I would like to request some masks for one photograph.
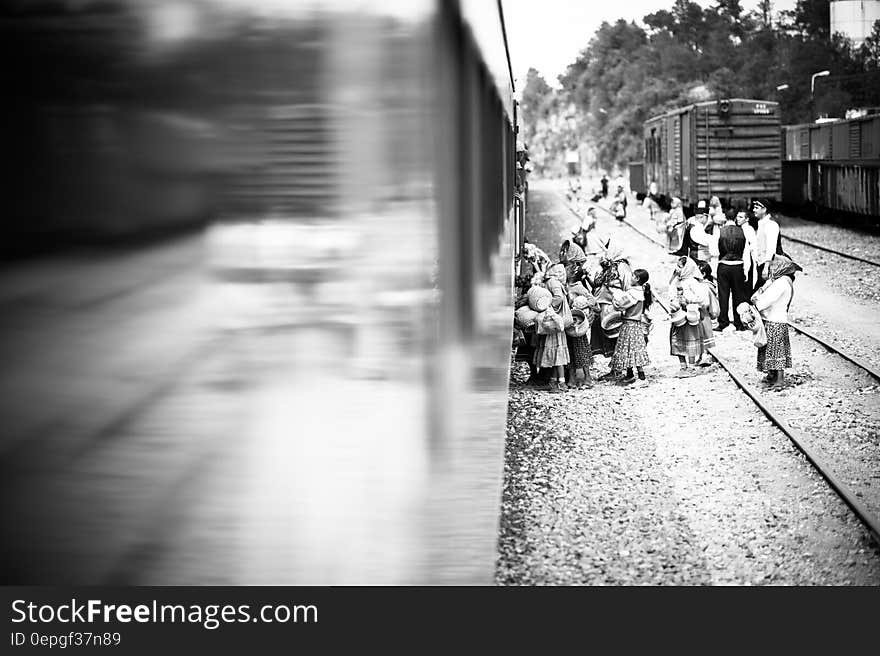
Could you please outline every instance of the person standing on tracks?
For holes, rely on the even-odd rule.
[[[705,231],[709,237],[709,243],[708,248],[710,257],[707,261],[709,262],[713,275],[717,276],[717,266],[719,258],[719,240],[721,227],[726,223],[726,216],[718,196],[713,196],[710,202],[707,225]]]
[[[607,174],[603,173],[601,180],[601,193],[603,198],[607,198],[609,189],[609,181],[607,177]]]
[[[757,369],[767,374],[762,382],[775,387],[782,387],[784,383],[784,369],[792,367],[792,358],[788,326],[788,312],[793,296],[793,280],[796,272],[803,269],[784,255],[774,255],[767,265],[767,280],[757,292],[752,296],[751,301],[762,317],[766,333],[767,341],[766,345],[757,349]]]
[[[720,332],[726,329],[730,324],[729,314],[731,309],[730,298],[733,297],[733,323],[736,331],[746,330],[735,308],[747,301],[750,295],[744,267],[744,262],[746,258],[747,242],[743,228],[736,223],[737,212],[729,208],[726,221],[719,231],[718,240],[718,259],[717,272],[718,296],[720,311],[716,330]]]
[[[754,256],[757,269],[757,277],[754,288],[757,292],[769,278],[769,265],[778,248],[780,239],[780,232],[778,223],[774,221],[766,206],[761,200],[755,200],[752,205],[753,211],[758,221]]]
[[[686,228],[686,220],[682,206],[682,202],[680,198],[674,197],[671,202],[671,208],[667,216],[664,228],[667,242],[667,250],[670,251],[680,247],[679,239],[680,241],[679,232]]]
[[[754,251],[756,243],[756,234],[755,230],[749,222],[748,213],[743,210],[739,210],[736,215],[735,223],[742,229],[746,240],[746,247],[743,253],[743,268],[747,283],[747,290],[754,290],[754,284],[756,280],[756,269],[754,257]]]
[[[612,210],[616,219],[621,222],[626,218],[627,202],[626,196],[623,185],[619,183],[612,205]]]
[[[681,368],[675,377],[691,377],[697,373],[696,365],[715,345],[709,313],[710,299],[710,288],[705,284],[697,262],[687,256],[681,256],[670,280],[670,307],[673,312],[673,320],[670,331],[670,354],[679,358]],[[687,307],[688,321],[682,320],[677,326],[675,316],[680,313],[684,314]]]
[[[707,219],[705,200],[698,203],[697,213],[686,221],[682,234],[681,244],[678,250],[670,254],[691,258],[693,260],[708,260],[710,256],[709,251],[710,236],[705,231],[704,225]]]
[[[647,341],[645,333],[645,313],[650,309],[653,297],[649,283],[649,273],[643,269],[636,269],[633,273],[631,286],[626,291],[615,291],[613,295],[613,306],[623,313],[623,321],[610,365],[612,371],[626,372],[626,376],[620,381],[624,386],[636,382],[636,373],[639,382],[638,386],[644,386],[646,382],[644,367],[651,363],[646,349]]]

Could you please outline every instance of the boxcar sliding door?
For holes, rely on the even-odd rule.
[[[694,165],[694,160],[692,148],[692,136],[691,132],[692,126],[692,110],[685,111],[680,114],[681,154],[681,173],[680,196],[683,199],[691,199],[695,197],[693,186],[693,177],[692,168]]]

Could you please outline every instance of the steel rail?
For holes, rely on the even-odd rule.
[[[733,369],[713,348],[708,351],[728,375],[752,400],[776,427],[780,429],[852,511],[868,530],[875,542],[880,546],[880,520],[872,516],[869,510],[858,501],[855,494],[832,473],[830,467],[808,445],[809,439],[806,434],[793,428],[762,399],[760,393],[740,376]],[[796,328],[800,332],[821,344],[826,348],[864,369],[874,377],[880,379],[880,375],[870,367],[847,355],[809,332]],[[658,245],[663,245],[628,221],[622,221],[640,235]],[[670,310],[658,294],[655,299],[662,309],[669,315]]]
[[[870,260],[853,255],[845,253],[826,247],[807,241],[792,237],[782,234],[781,237],[786,240],[798,243],[816,249],[828,252],[836,255],[842,257],[875,266],[880,267],[880,262]]]
[[[807,459],[832,488],[850,508],[869,531],[876,543],[880,546],[880,520],[872,516],[869,510],[859,502],[854,493],[839,480],[832,472],[828,464],[808,446],[809,439],[806,434],[793,428],[761,398],[760,393],[741,376],[713,349],[707,350],[735,383],[745,392],[774,425],[778,427]],[[670,314],[669,309],[658,295],[656,300],[666,313]]]

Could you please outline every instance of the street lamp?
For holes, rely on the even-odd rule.
[[[776,91],[781,91],[789,89],[789,85],[786,83],[776,86]]]
[[[823,70],[812,75],[811,82],[811,97],[814,92],[815,81],[817,77],[822,77],[830,75],[830,70]]]

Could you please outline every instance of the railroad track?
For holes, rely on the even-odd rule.
[[[868,530],[875,542],[880,546],[880,520],[858,500],[857,495],[834,474],[830,465],[809,444],[810,440],[806,434],[790,425],[779,412],[766,402],[758,390],[751,385],[713,348],[708,351],[741,390],[746,393],[771,422],[781,430],[853,512]],[[812,332],[793,324],[789,324],[799,333],[818,343],[828,350],[864,370],[876,380],[880,381],[880,373],[868,364],[855,357],[848,354]],[[666,246],[624,218],[622,222],[644,238],[661,247],[666,251]],[[658,293],[654,298],[667,314],[671,314],[669,308]],[[567,201],[566,206],[576,216],[580,218]]]
[[[788,236],[783,234],[782,238],[786,240],[801,244],[816,249],[831,253],[841,257],[880,267],[880,262],[873,261],[854,255],[835,250],[827,247],[804,240]]]

